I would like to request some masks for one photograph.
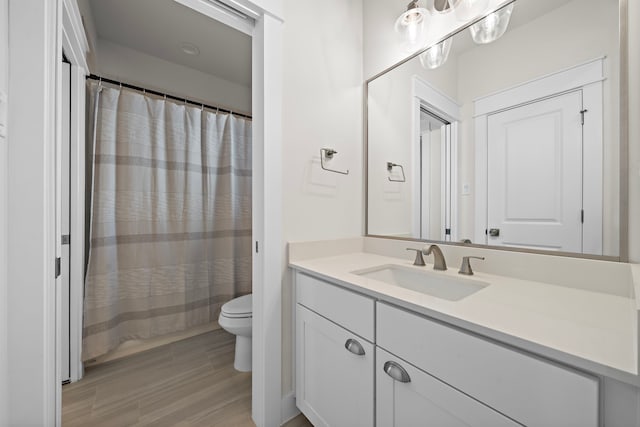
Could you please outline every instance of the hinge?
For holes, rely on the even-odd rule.
[[[589,111],[586,109],[584,109],[580,111],[581,117],[581,124],[584,125],[585,121],[585,113]]]
[[[61,274],[61,258],[59,257],[58,256],[55,260],[55,277],[53,278],[57,279]]]
[[[584,223],[584,210],[581,210],[581,223]]]
[[[451,235],[451,230],[450,228],[446,228],[445,231],[445,235]]]
[[[259,245],[257,240],[255,243],[255,252],[258,253],[259,251]]]

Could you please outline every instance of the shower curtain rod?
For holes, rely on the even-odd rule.
[[[145,93],[149,93],[158,96],[174,100],[209,109],[227,113],[237,116],[252,119],[252,115],[243,114],[227,109],[209,105],[199,102],[156,91],[130,84],[99,76],[94,74],[90,74],[87,79],[95,80],[139,91]]]

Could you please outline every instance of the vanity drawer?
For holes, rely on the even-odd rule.
[[[325,282],[302,273],[296,273],[296,297],[298,303],[323,316],[362,337],[372,342],[374,341],[374,300],[370,298]]]
[[[377,345],[480,401],[515,420],[530,427],[569,426],[583,427],[598,426],[599,390],[598,379],[525,354],[422,316],[414,314],[384,303],[377,303]]]

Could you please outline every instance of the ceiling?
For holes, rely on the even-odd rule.
[[[249,87],[251,86],[251,37],[180,4],[172,0],[89,0],[93,20],[98,38],[110,41],[229,81]],[[183,43],[195,45],[201,52],[197,55],[186,54],[181,48]]]

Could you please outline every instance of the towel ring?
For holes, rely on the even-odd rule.
[[[389,173],[391,173],[393,168],[398,166],[401,170],[402,175],[402,179],[393,179],[390,177],[388,177],[388,180],[392,182],[406,182],[403,166],[399,164],[396,164],[391,162],[387,162],[387,169]]]
[[[324,162],[325,159],[332,159],[335,153],[337,155],[337,151],[331,148],[321,148],[320,151],[321,168],[327,171],[345,175],[349,175],[349,170],[343,171],[332,169],[325,167]]]

